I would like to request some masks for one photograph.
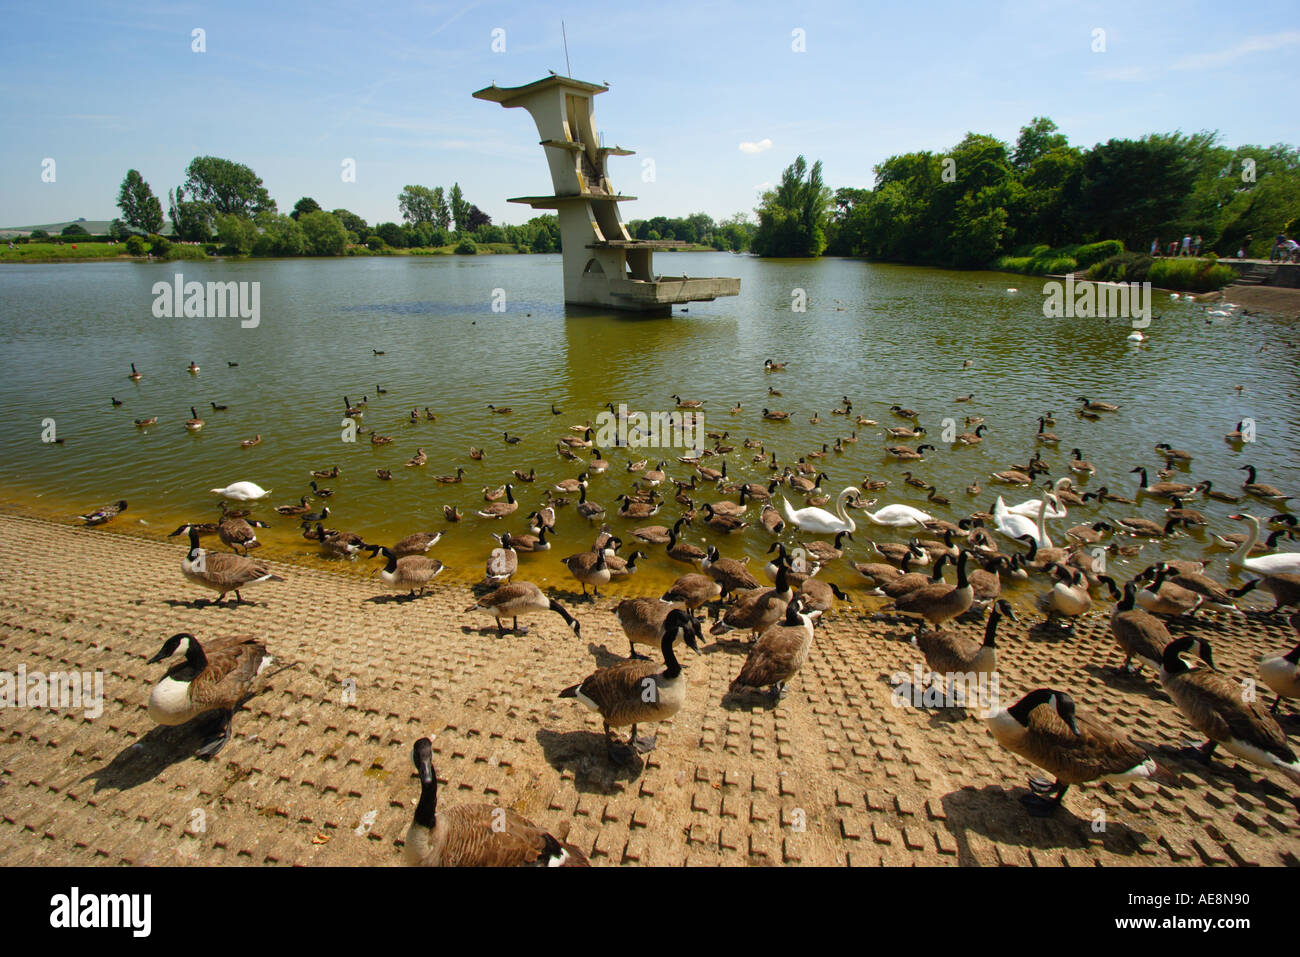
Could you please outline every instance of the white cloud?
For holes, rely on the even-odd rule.
[[[756,142],[740,142],[739,147],[740,151],[749,154],[756,154],[761,153],[769,149],[773,146],[772,139],[765,138]]]
[[[1270,51],[1295,44],[1300,41],[1300,31],[1288,31],[1273,35],[1252,37],[1220,51],[1192,55],[1176,61],[1170,68],[1180,70],[1201,70],[1222,66],[1246,55]]]
[[[772,187],[772,183],[766,181],[762,183],[756,184],[753,188],[757,191],[766,191]]]

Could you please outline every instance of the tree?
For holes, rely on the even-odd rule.
[[[1022,127],[1011,159],[1012,165],[1019,169],[1025,169],[1041,156],[1053,150],[1064,148],[1068,145],[1068,140],[1064,135],[1057,132],[1058,127],[1051,119],[1044,117],[1035,117],[1030,124]]]
[[[110,223],[109,232],[110,238],[118,241],[122,241],[132,235],[128,227],[119,219],[115,219]]]
[[[216,229],[218,240],[226,250],[238,255],[250,255],[258,240],[259,234],[256,224],[248,218],[234,214],[221,214],[216,217]]]
[[[346,229],[342,223],[330,213],[318,209],[304,214],[299,218],[298,223],[304,235],[307,254],[315,256],[335,256],[344,254],[348,238]]]
[[[476,205],[470,204],[466,213],[465,230],[471,232],[475,232],[484,227],[491,226],[492,222],[490,217],[479,209]]]
[[[128,253],[133,256],[140,256],[145,254],[146,250],[146,245],[143,239],[139,235],[133,234],[126,239],[125,247]]]
[[[375,228],[374,233],[381,237],[388,246],[402,248],[407,245],[402,228],[395,223],[389,222],[377,225]]]
[[[320,211],[321,207],[317,201],[309,197],[302,197],[294,206],[290,216],[296,220],[301,220],[301,217],[307,214]]]
[[[33,229],[29,235],[29,239],[38,240],[48,239],[50,235],[45,229]]]
[[[216,213],[211,203],[196,201],[185,201],[184,187],[178,187],[174,192],[169,190],[169,214],[173,227],[173,232],[178,240],[190,242],[203,242],[209,239],[215,224]]]
[[[473,255],[477,253],[477,246],[473,240],[468,237],[464,237],[457,245],[454,251],[456,254],[469,255]]]
[[[433,220],[436,226],[445,232],[451,228],[451,214],[445,196],[443,188],[440,186],[433,189],[431,199],[433,207]]]
[[[783,173],[781,181],[776,189],[765,192],[758,210],[759,226],[750,247],[761,256],[814,257],[820,255],[826,245],[825,230],[832,198],[831,191],[823,185],[821,160],[815,162],[810,171],[804,158],[801,154]]]
[[[370,236],[370,230],[364,218],[345,209],[339,208],[331,212],[342,223],[347,231],[356,234],[359,238]]]
[[[454,183],[448,196],[448,203],[455,233],[459,235],[466,230],[469,210],[469,204],[465,200],[458,183]]]
[[[163,227],[163,214],[160,201],[138,171],[130,169],[121,184],[117,205],[122,210],[124,222],[129,225],[146,233],[155,233]]]
[[[265,210],[255,221],[262,231],[253,248],[254,256],[299,256],[304,253],[306,246],[305,234],[299,223],[288,216]]]
[[[1186,230],[1191,225],[1181,221],[1186,198],[1191,192],[1197,177],[1195,138],[1176,134],[1153,134],[1138,140],[1112,139],[1093,148],[1084,158],[1081,174],[1081,201],[1072,214],[1078,238],[1086,240],[1120,238],[1128,249],[1142,249],[1155,235]]]
[[[204,156],[194,158],[187,168],[184,186],[195,202],[208,203],[215,214],[237,214],[255,218],[263,212],[276,213],[276,204],[270,197],[260,178],[248,166],[218,157]]]
[[[399,209],[404,221],[409,224],[430,223],[434,221],[434,213],[433,190],[425,186],[413,185],[406,185],[399,195],[398,200]]]
[[[72,236],[77,237],[90,235],[87,229],[78,223],[72,223],[61,230],[61,235],[66,236]]]

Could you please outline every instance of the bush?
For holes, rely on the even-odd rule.
[[[388,243],[380,236],[376,234],[372,234],[365,240],[365,245],[370,249],[374,251],[379,251],[389,248]]]
[[[1154,261],[1151,257],[1145,254],[1133,252],[1121,252],[1093,265],[1087,271],[1087,278],[1093,280],[1138,282],[1145,281]]]
[[[461,240],[456,246],[454,251],[456,254],[469,255],[476,255],[478,251],[477,246],[474,241],[467,237]]]
[[[127,238],[125,245],[127,252],[133,256],[141,256],[145,254],[146,248],[144,240],[139,235],[132,235]]]
[[[164,258],[170,253],[172,245],[170,241],[159,235],[155,234],[148,235],[148,241],[150,245],[150,251],[155,257]]]
[[[50,235],[46,230],[40,229],[36,229],[31,231],[29,239],[34,240],[41,240],[48,239]]]
[[[89,232],[82,226],[78,223],[72,223],[67,226],[61,231],[61,235],[66,236],[90,236]]]
[[[1216,261],[1186,258],[1173,259],[1162,259],[1153,263],[1146,278],[1155,286],[1182,291],[1204,292],[1221,288],[1234,280],[1237,273],[1231,267],[1219,265]]]
[[[1035,261],[1043,263],[1043,268],[1039,274],[1051,274],[1060,275],[1074,272],[1078,267],[1078,263],[1074,258],[1067,256],[1058,256],[1050,259]]]
[[[1106,240],[1078,247],[1074,254],[1080,268],[1086,268],[1101,261],[1123,253],[1124,249],[1122,242],[1115,240]]]

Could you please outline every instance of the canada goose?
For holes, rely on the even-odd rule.
[[[790,417],[790,413],[786,411],[770,410],[765,407],[762,411],[762,415],[764,419],[772,421],[788,421]]]
[[[514,867],[518,866],[575,867],[589,866],[586,858],[578,848],[561,841],[512,809],[488,804],[463,804],[439,811],[437,804],[437,776],[432,764],[432,741],[422,737],[413,745],[412,758],[420,783],[420,798],[405,840],[403,856],[407,865],[438,867]]]
[[[812,616],[804,612],[802,596],[794,596],[785,607],[781,619],[766,628],[752,647],[737,677],[731,682],[729,690],[734,692],[743,687],[761,688],[770,686],[773,703],[785,697],[787,684],[797,673],[806,661],[813,637]]]
[[[720,635],[732,630],[748,630],[754,639],[763,631],[780,620],[786,614],[787,606],[793,596],[786,564],[778,565],[775,584],[772,588],[752,590],[737,601],[711,629],[711,634]]]
[[[945,681],[948,700],[953,702],[957,677],[967,675],[986,676],[995,673],[997,665],[995,639],[997,627],[1003,616],[1012,621],[1018,621],[1009,603],[1004,599],[998,599],[990,609],[982,643],[956,633],[934,631],[919,633],[915,640],[924,657],[931,676],[939,676]]]
[[[1060,442],[1060,438],[1054,433],[1045,431],[1046,422],[1044,417],[1038,418],[1039,428],[1035,437],[1038,442],[1049,445],[1055,445]]]
[[[1086,579],[1081,569],[1054,564],[1046,569],[1055,576],[1056,580],[1050,590],[1037,596],[1038,609],[1046,614],[1048,624],[1053,624],[1058,617],[1069,619],[1078,618],[1092,607],[1092,599]],[[1074,624],[1070,623],[1064,627],[1072,629]]]
[[[238,501],[252,501],[264,498],[270,494],[270,490],[263,489],[255,483],[247,481],[240,481],[223,488],[213,488],[209,490],[211,494]]]
[[[1300,573],[1275,573],[1265,574],[1263,578],[1249,580],[1242,586],[1231,593],[1235,596],[1239,597],[1260,586],[1273,595],[1275,603],[1269,613],[1275,613],[1284,607],[1300,608]],[[1296,624],[1293,616],[1292,623]]]
[[[1260,702],[1242,694],[1242,684],[1215,670],[1210,644],[1204,638],[1182,637],[1170,642],[1164,652],[1160,674],[1161,684],[1194,728],[1209,738],[1198,751],[1199,760],[1208,763],[1219,744],[1238,757],[1257,765],[1280,770],[1294,781],[1300,783],[1300,762],[1289,745],[1283,730]],[[1196,648],[1203,665],[1191,669],[1181,655]]]
[[[317,482],[313,479],[309,484],[312,489],[315,496],[321,498],[327,498],[332,497],[334,493],[334,489],[319,486]]]
[[[1223,502],[1235,504],[1241,502],[1241,496],[1215,490],[1210,480],[1204,480],[1196,485],[1196,490],[1202,493],[1208,498]]]
[[[1275,714],[1283,698],[1293,699],[1300,698],[1300,643],[1285,654],[1265,656],[1261,661],[1259,667],[1259,677],[1277,696],[1270,710],[1270,714]],[[1291,616],[1291,624],[1300,632],[1300,613]]]
[[[585,518],[592,519],[604,514],[605,510],[604,506],[587,499],[586,494],[587,489],[585,484],[579,489],[580,495],[579,501],[575,508],[578,513]]]
[[[1124,661],[1117,671],[1129,674],[1144,665],[1150,667],[1158,676],[1164,651],[1172,638],[1165,625],[1146,610],[1136,606],[1137,585],[1131,580],[1125,584],[1123,596],[1112,612],[1110,625],[1112,633],[1120,649],[1125,655]],[[1132,663],[1134,658],[1138,659],[1136,668]]]
[[[217,533],[221,541],[229,547],[246,555],[250,549],[259,545],[256,535],[255,528],[262,528],[269,527],[266,523],[256,520],[247,520],[240,518],[232,518],[221,521],[218,526]]]
[[[1203,596],[1189,589],[1165,580],[1169,575],[1169,566],[1162,562],[1154,567],[1154,576],[1152,584],[1141,589],[1136,596],[1137,603],[1143,608],[1151,613],[1171,616],[1192,615],[1205,600]]]
[[[677,409],[701,409],[704,403],[702,400],[684,400],[675,394],[670,397],[675,401]]]
[[[230,739],[233,712],[254,689],[260,676],[274,661],[263,644],[250,636],[212,638],[204,648],[192,633],[184,632],[170,636],[147,664],[157,664],[180,652],[185,660],[173,665],[151,691],[148,708],[151,719],[158,725],[176,726],[213,711],[219,712],[220,730],[197,750],[196,756],[209,758],[218,753]]]
[[[833,545],[817,540],[800,542],[800,546],[805,549],[809,556],[819,563],[825,564],[843,556],[843,542],[846,536],[849,540],[853,540],[852,534],[845,529],[836,534]]]
[[[78,516],[87,526],[93,526],[105,524],[127,509],[127,500],[121,500],[101,507],[91,512]]]
[[[902,446],[890,446],[885,448],[885,452],[889,455],[897,459],[904,461],[917,461],[922,460],[925,451],[931,451],[935,450],[935,446],[928,444],[923,444],[918,446],[915,450]]]
[[[493,414],[510,414],[514,411],[512,407],[497,407],[489,403],[487,407]]]
[[[661,597],[659,601],[671,603],[683,603],[687,609],[694,611],[707,602],[721,597],[723,589],[721,583],[706,575],[697,573],[690,573],[679,577]]]
[[[902,427],[891,427],[886,430],[887,434],[894,438],[915,438],[920,437],[926,434],[926,430],[921,425],[914,428]]]
[[[138,372],[133,362],[131,364],[131,372],[127,377],[133,381],[138,381],[142,378],[142,374]]]
[[[450,522],[459,522],[462,516],[460,511],[456,506],[448,505],[443,505],[443,511],[445,519]]]
[[[442,532],[418,532],[407,536],[398,541],[391,550],[400,557],[423,554],[439,542],[442,536]]]
[[[527,533],[516,535],[511,534],[511,545],[518,552],[539,552],[551,549],[551,543],[545,539],[550,530],[547,526],[541,526],[536,533]]]
[[[1138,577],[1145,578],[1153,577],[1162,567],[1165,572],[1165,582],[1187,590],[1201,596],[1206,604],[1230,611],[1236,611],[1235,598],[1240,596],[1211,578],[1199,572],[1181,571],[1177,569],[1169,562],[1162,562],[1147,569]]]
[[[1105,521],[1098,521],[1091,524],[1078,525],[1066,531],[1066,536],[1073,541],[1085,544],[1096,544],[1108,533],[1114,531],[1114,527]]]
[[[760,524],[772,535],[779,535],[784,531],[785,523],[778,510],[770,504],[765,504],[763,507],[759,517]]]
[[[588,480],[588,472],[583,472],[576,478],[563,479],[551,487],[556,491],[569,494],[577,492],[581,489],[586,487]]]
[[[196,409],[192,405],[191,410],[191,418],[186,421],[185,428],[190,431],[199,431],[204,427],[205,423],[198,415]]]
[[[1079,474],[1085,474],[1089,475],[1096,474],[1096,468],[1091,462],[1083,460],[1080,449],[1074,447],[1071,451],[1071,459],[1069,464],[1070,470]]]
[[[1033,480],[1032,476],[1025,471],[1014,469],[991,473],[991,477],[996,481],[1005,484],[1019,486],[1026,486],[1032,484]]]
[[[316,538],[321,544],[323,549],[329,554],[345,558],[352,559],[363,549],[372,549],[376,546],[368,546],[361,537],[355,533],[324,529],[317,523]]]
[[[801,601],[801,609],[818,618],[833,608],[835,600],[850,601],[850,597],[835,584],[808,577],[799,586],[795,596]]]
[[[393,475],[391,469],[384,468],[376,468],[376,474],[379,479],[387,481],[392,479]]]
[[[694,563],[706,558],[706,551],[692,544],[678,540],[680,529],[686,519],[679,519],[668,532],[668,547],[666,551],[668,557],[674,560],[687,563]]]
[[[280,577],[271,573],[266,565],[243,556],[205,551],[199,545],[198,532],[191,526],[189,530],[190,549],[181,566],[182,574],[192,582],[219,593],[213,604],[219,604],[229,592],[234,591],[237,603],[243,602],[239,589],[250,585],[273,581],[284,581]]]
[[[989,729],[1000,745],[1054,775],[1053,783],[1036,777],[1029,780],[1031,793],[1021,799],[1032,816],[1049,816],[1060,804],[1070,786],[1098,780],[1114,781],[1144,779],[1173,785],[1177,778],[1159,765],[1113,726],[1076,714],[1074,700],[1068,693],[1050,688],[1041,688],[1030,692],[1008,708],[995,711],[986,718]]]
[[[487,613],[496,619],[498,638],[505,634],[501,621],[505,618],[512,618],[512,631],[520,635],[528,635],[528,629],[518,627],[518,617],[531,613],[552,611],[560,615],[580,639],[581,635],[580,623],[557,601],[550,598],[534,583],[525,581],[514,581],[479,597],[475,603],[464,610],[468,612],[475,611]]]
[[[407,590],[412,598],[416,597],[416,588],[422,596],[426,587],[444,568],[443,562],[420,555],[408,555],[399,557],[395,552],[385,546],[370,545],[365,547],[371,552],[372,558],[382,554],[387,561],[386,567],[379,572],[381,579],[392,589],[398,591]]]
[[[904,483],[923,490],[933,490],[935,486],[924,480],[913,476],[913,472],[908,471],[903,472]]]
[[[1084,396],[1080,396],[1076,401],[1083,403],[1083,408],[1093,411],[1099,411],[1114,412],[1119,410],[1118,406],[1107,402],[1090,400]]]
[[[463,467],[457,467],[455,475],[443,475],[435,476],[435,481],[444,484],[455,484],[463,481],[464,470]]]
[[[330,510],[328,506],[323,506],[320,512],[312,512],[306,513],[300,516],[300,521],[304,524],[308,524],[325,521],[330,516]]]
[[[1150,538],[1156,538],[1171,535],[1177,523],[1177,519],[1168,519],[1163,525],[1140,517],[1127,517],[1116,519],[1116,523],[1135,536]]]
[[[365,410],[362,406],[351,404],[349,397],[344,395],[345,413],[345,417],[355,418],[363,415]]]
[[[300,499],[299,505],[283,505],[275,507],[275,511],[283,515],[301,515],[310,512],[310,507],[307,503],[307,496],[303,495]]]
[[[636,501],[625,494],[617,497],[616,501],[623,502],[618,511],[618,516],[626,518],[639,520],[651,517],[657,513],[661,507],[660,503],[652,501],[648,502]]]
[[[973,445],[982,442],[983,431],[987,431],[987,425],[978,425],[973,432],[967,432],[959,434],[955,437],[954,442],[965,445]]]
[[[1140,492],[1159,497],[1170,497],[1174,495],[1185,496],[1195,493],[1196,487],[1184,483],[1158,482],[1153,484],[1149,483],[1146,467],[1139,466],[1130,470],[1130,472],[1140,474],[1141,483],[1139,487]]]
[[[619,760],[611,729],[631,725],[629,750],[644,753],[654,749],[654,738],[638,738],[636,732],[639,724],[667,720],[679,711],[685,699],[686,683],[681,666],[673,653],[673,643],[680,638],[698,653],[699,624],[690,614],[680,608],[673,608],[664,619],[661,647],[664,663],[662,670],[652,661],[625,661],[594,672],[578,684],[566,688],[559,693],[560,698],[574,698],[602,716],[608,752],[611,760]]]
[[[880,581],[873,594],[891,599],[895,601],[916,590],[931,585],[945,586],[943,578],[943,568],[948,559],[946,555],[940,556],[935,562],[929,575],[908,570],[912,557],[910,554],[904,556],[901,563],[904,570],[895,576]]]
[[[499,538],[499,547],[492,550],[486,562],[484,584],[498,585],[507,582],[518,571],[518,554],[513,545],[513,539],[509,532],[505,532]]]
[[[914,410],[902,407],[898,405],[892,405],[890,409],[895,415],[902,418],[915,420],[918,416],[918,412]]]
[[[700,561],[700,568],[722,586],[724,596],[737,592],[757,590],[763,587],[747,568],[748,558],[739,560],[721,557],[716,547],[710,546],[706,554]]]
[[[1271,485],[1256,482],[1257,472],[1256,467],[1252,465],[1242,466],[1240,470],[1248,472],[1248,480],[1241,486],[1248,494],[1271,501],[1284,502],[1292,498],[1276,487]]]
[[[418,447],[415,455],[405,463],[406,467],[419,467],[425,465],[428,459],[423,447]]]
[[[122,400],[118,400],[114,397],[110,397],[112,406],[115,407],[120,407],[124,404]]]
[[[599,597],[598,587],[608,583],[611,577],[604,548],[598,548],[569,556],[561,561],[573,576],[581,584],[584,597],[587,593],[586,588],[589,583],[593,588],[593,597]]]
[[[327,479],[337,477],[340,473],[340,468],[336,465],[329,469],[313,470],[311,473],[312,477]]]
[[[241,448],[251,448],[261,444],[262,440],[260,433],[252,439],[241,440]]]
[[[508,482],[505,486],[506,502],[491,502],[475,513],[481,517],[492,519],[499,519],[512,514],[518,509],[518,504],[513,495],[513,485]]]
[[[529,514],[531,532],[537,533],[542,527],[554,533],[556,526],[556,514],[553,507],[546,505]]]
[[[654,646],[660,644],[663,634],[665,620],[672,611],[681,607],[671,599],[641,598],[623,599],[616,608],[616,615],[623,630],[629,641],[631,659],[650,660],[647,656],[637,653],[636,644]]]
[[[696,466],[697,471],[701,478],[709,482],[718,482],[727,477],[727,463],[725,457],[722,461],[722,467],[720,470],[701,465]]]

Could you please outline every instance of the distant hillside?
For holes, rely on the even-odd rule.
[[[33,230],[41,229],[53,236],[60,234],[63,229],[75,222],[92,234],[97,235],[107,234],[112,220],[96,220],[78,219],[78,220],[40,225],[9,227],[0,228],[0,238],[29,235]],[[162,235],[168,235],[173,231],[169,222],[164,224]]]

